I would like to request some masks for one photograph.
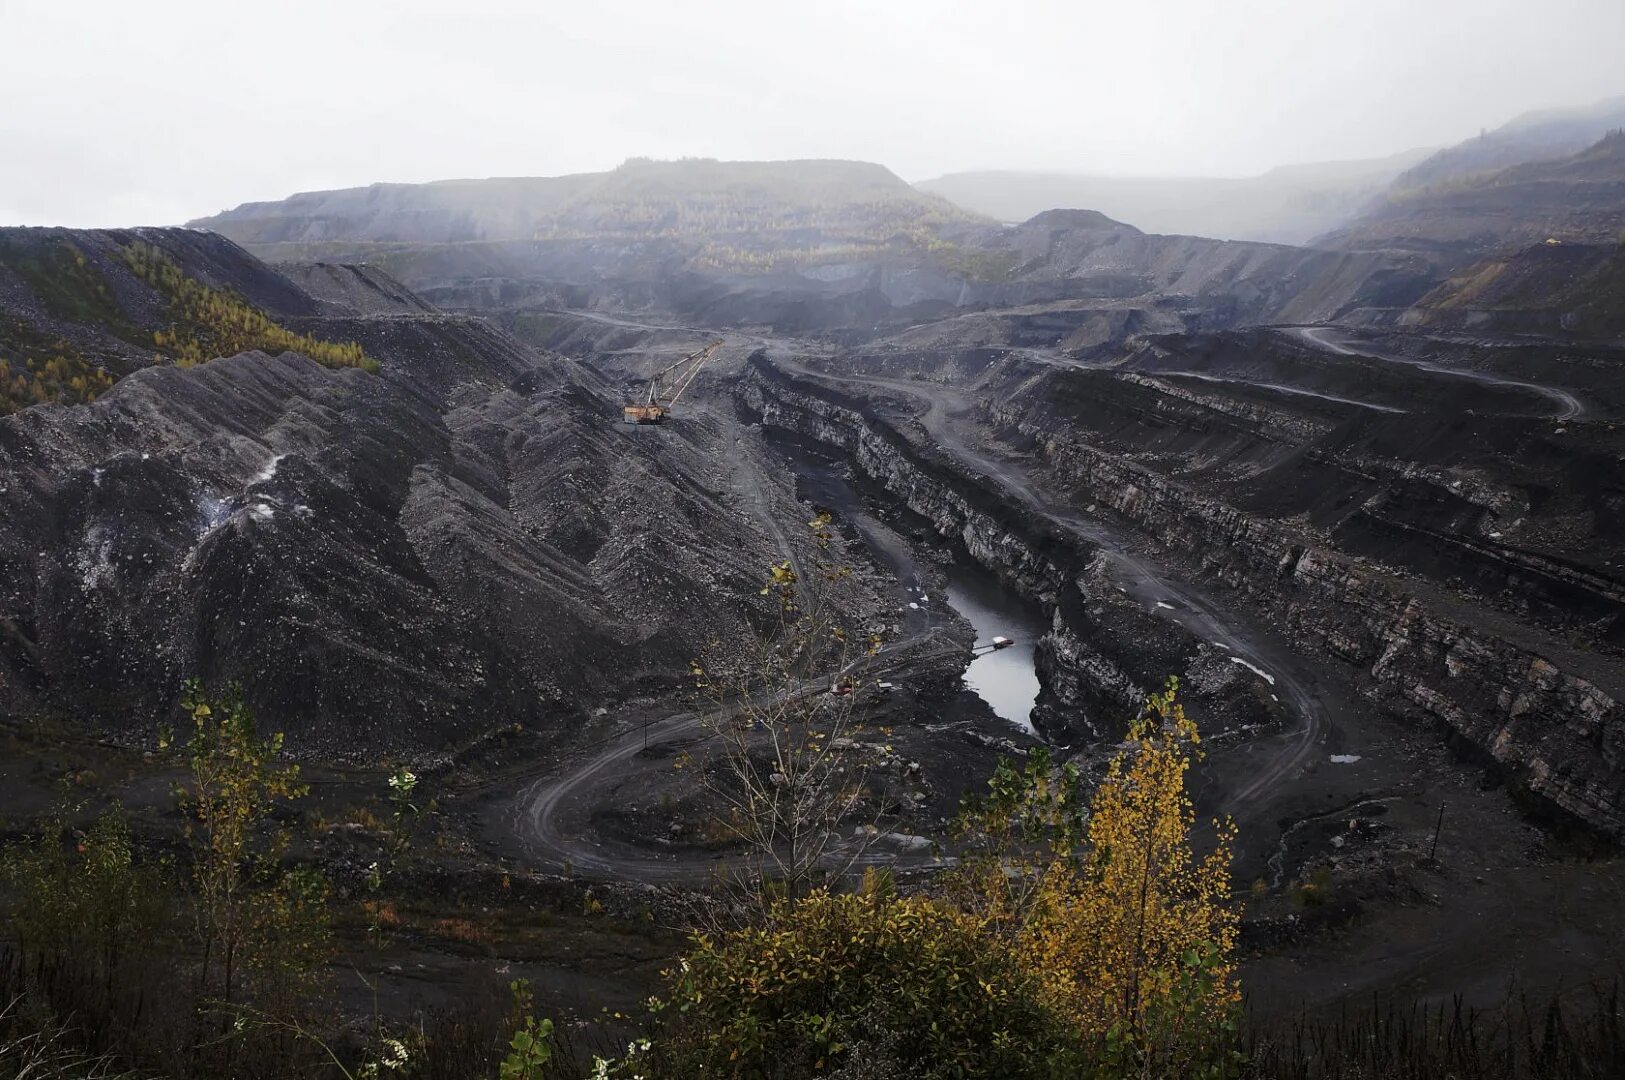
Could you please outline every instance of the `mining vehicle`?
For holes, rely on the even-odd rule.
[[[698,372],[724,342],[718,340],[662,369],[649,379],[646,401],[625,405],[623,412],[623,421],[630,424],[651,425],[664,423],[670,415],[672,408],[693,381]],[[684,370],[671,378],[673,390],[669,399],[662,400],[663,380],[685,365],[690,365]]]

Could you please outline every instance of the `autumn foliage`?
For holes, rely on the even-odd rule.
[[[72,403],[93,401],[113,385],[114,379],[104,368],[92,365],[69,349],[42,358],[26,357],[15,364],[0,357],[0,414],[31,405],[53,402]]]
[[[1180,708],[1172,679],[1133,722],[1126,742],[1092,792],[1081,771],[1037,752],[1021,767],[1002,761],[983,796],[968,800],[956,830],[960,869],[927,894],[903,896],[872,874],[855,894],[822,890],[771,905],[761,923],[723,934],[702,935],[671,978],[670,995],[657,1009],[659,1035],[645,1058],[623,1062],[625,1076],[656,1067],[698,1076],[758,1077],[810,1075],[883,1060],[897,1066],[889,1075],[929,1077],[1225,1077],[1239,1073],[1236,1028],[1239,1004],[1233,957],[1238,917],[1228,900],[1233,828],[1219,822],[1212,850],[1198,856],[1190,838],[1197,821],[1184,783],[1199,746],[1199,734]]]
[[[331,342],[290,331],[238,296],[208,287],[190,276],[154,246],[138,242],[124,249],[123,258],[138,277],[168,297],[173,326],[155,332],[152,340],[161,355],[183,368],[254,349],[271,353],[298,352],[328,367],[356,367],[376,374],[380,365],[353,342]]]
[[[1229,902],[1232,825],[1219,822],[1213,850],[1199,857],[1190,844],[1196,817],[1184,783],[1200,738],[1176,699],[1176,680],[1152,698],[1131,729],[1128,749],[1114,758],[1091,800],[1083,845],[1065,850],[1039,869],[1040,882],[1023,907],[1007,912],[1022,963],[1042,981],[1044,998],[1067,1018],[1087,1044],[1107,1059],[1152,1069],[1154,1075],[1196,1075],[1222,1064],[1211,1060],[1213,1050],[1229,1041],[1216,1036],[1234,1028],[1239,1000],[1233,957],[1238,917]]]
[[[647,1064],[659,1074],[711,1076],[814,1075],[857,1057],[932,1062],[956,1076],[1029,1076],[1057,1042],[1054,1021],[1039,999],[1036,979],[1020,969],[1011,950],[991,946],[981,921],[971,914],[926,896],[899,897],[882,880],[871,875],[857,892],[841,894],[819,891],[798,902],[785,902],[762,924],[719,936],[702,936],[674,974],[670,997],[661,1009],[670,1019]]]

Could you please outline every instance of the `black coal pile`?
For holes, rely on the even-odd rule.
[[[0,716],[67,714],[131,739],[147,736],[167,714],[184,678],[241,682],[266,726],[286,730],[293,748],[332,755],[441,750],[505,725],[575,727],[596,703],[672,689],[701,643],[745,635],[757,572],[780,553],[756,514],[717,500],[723,433],[702,415],[651,435],[619,424],[619,393],[576,363],[531,349],[478,319],[443,315],[393,295],[366,302],[367,275],[345,275],[340,299],[317,298],[225,241],[208,241],[210,281],[254,285],[252,296],[292,331],[360,344],[383,365],[380,373],[325,367],[300,354],[251,352],[186,369],[158,363],[135,370],[92,404],[34,406],[0,419]],[[51,317],[51,332],[88,349],[107,338],[106,327]],[[108,234],[72,233],[75,249],[95,254]],[[184,244],[147,230],[186,270]]]

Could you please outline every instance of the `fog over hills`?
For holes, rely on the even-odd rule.
[[[1625,230],[1625,133],[1615,132],[1576,154],[1555,160],[1533,161],[1391,192],[1348,226],[1316,241],[1335,247],[1364,250],[1401,249],[1441,252],[1481,253],[1541,242],[1615,244]]]
[[[1539,110],[1520,115],[1497,128],[1436,152],[1400,175],[1392,185],[1396,191],[1411,190],[1527,162],[1550,160],[1570,156],[1592,145],[1609,132],[1625,127],[1625,95],[1577,107]]]
[[[1284,165],[1252,178],[1121,177],[1008,170],[960,172],[918,182],[919,189],[944,196],[962,207],[1005,221],[1021,221],[1045,209],[1067,207],[1095,209],[1147,231],[1298,244],[1309,243],[1367,214],[1381,215],[1386,199],[1484,176],[1510,166],[1565,157],[1578,153],[1625,124],[1625,98],[1611,98],[1587,105],[1530,112],[1460,143],[1437,150],[1417,149],[1369,160]]]
[[[849,235],[870,234],[919,218],[972,219],[939,197],[918,192],[881,165],[846,161],[725,162],[698,158],[664,162],[634,158],[612,171],[552,177],[451,180],[420,184],[376,184],[362,188],[302,193],[280,201],[250,203],[189,224],[219,230],[248,245],[343,240],[374,242],[446,242],[541,239],[622,231],[645,239],[833,227]]]
[[[1394,179],[1429,155],[1429,150],[1414,150],[1379,159],[1280,166],[1256,177],[1237,178],[1092,176],[1085,174],[996,171],[954,173],[917,183],[919,189],[946,197],[960,206],[1005,221],[1021,221],[1045,209],[1064,207],[1093,208],[1149,232],[1199,235],[1218,238],[1301,244],[1347,220]]]

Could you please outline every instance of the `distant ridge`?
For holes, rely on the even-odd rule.
[[[646,239],[732,231],[825,230],[845,238],[864,237],[920,219],[974,219],[974,215],[914,189],[883,166],[866,162],[831,160],[729,162],[707,159],[660,161],[633,158],[612,171],[551,177],[451,180],[419,184],[376,184],[365,187],[302,193],[278,201],[249,203],[188,224],[216,231],[246,245],[342,241],[388,243],[443,243],[514,240],[612,232],[636,233]]]
[[[1625,127],[1625,95],[1578,107],[1541,110],[1525,113],[1495,129],[1436,152],[1395,178],[1393,191],[1412,190],[1518,164],[1566,157],[1584,150],[1612,130]]]
[[[1448,257],[1477,256],[1548,241],[1616,245],[1625,231],[1625,135],[1615,131],[1574,154],[1554,160],[1530,161],[1496,170],[1465,172],[1418,187],[1399,188],[1351,225],[1322,239],[1326,245],[1348,250],[1398,249]]]
[[[1072,207],[1098,210],[1147,232],[1299,244],[1346,221],[1393,179],[1431,153],[1428,148],[1377,159],[1282,166],[1252,178],[1133,178],[1050,172],[980,171],[955,173],[918,183],[918,189],[945,197],[963,208],[1005,221],[1023,221],[1046,209]]]

